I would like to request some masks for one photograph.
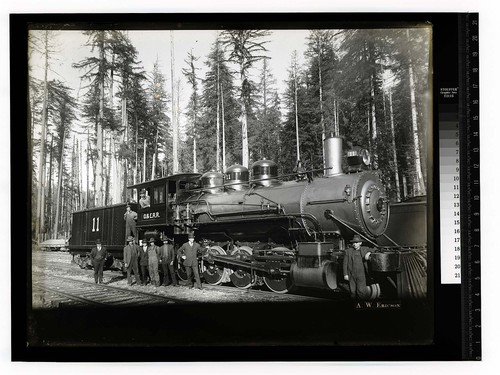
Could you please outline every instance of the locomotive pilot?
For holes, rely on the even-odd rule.
[[[160,258],[160,262],[162,266],[164,278],[163,283],[164,286],[168,286],[172,284],[176,287],[178,286],[178,283],[174,269],[174,247],[169,238],[165,237],[163,240],[163,246],[160,247],[159,252]]]
[[[105,261],[107,257],[107,251],[102,245],[100,239],[96,239],[96,247],[92,248],[90,255],[91,260],[94,268],[94,273],[95,283],[103,283],[103,269]]]
[[[197,253],[200,248],[200,245],[194,241],[194,234],[190,233],[188,236],[188,242],[184,243],[179,249],[178,252],[184,261],[184,265],[186,269],[189,288],[193,288],[193,282],[192,278],[194,273],[194,275],[196,282],[197,288],[201,290],[202,288],[198,267]]]
[[[368,298],[369,293],[366,281],[366,272],[367,262],[371,253],[368,248],[362,246],[362,241],[360,236],[356,234],[350,242],[351,242],[352,247],[347,248],[345,254],[343,262],[343,270],[344,280],[348,281],[350,293],[352,298],[357,298],[363,300]]]
[[[124,215],[124,219],[126,226],[125,234],[126,238],[129,236],[133,236],[134,238],[138,237],[136,235],[136,229],[137,213],[131,209],[129,204],[127,204],[126,209],[126,211]],[[127,243],[129,242],[127,239]]]
[[[137,250],[136,246],[134,242],[134,237],[130,236],[127,239],[128,244],[124,248],[123,253],[124,265],[127,272],[127,279],[128,285],[132,285],[131,272],[133,271],[136,281],[136,285],[142,284],[139,277],[138,266],[138,257]]]
[[[160,286],[159,272],[158,268],[159,264],[159,248],[155,244],[155,239],[150,237],[149,244],[147,249],[148,265],[148,269],[151,281],[151,285],[153,282],[156,287]]]

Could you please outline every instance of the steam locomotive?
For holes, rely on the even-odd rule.
[[[200,271],[207,283],[215,285],[230,282],[236,287],[244,289],[263,284],[276,293],[286,293],[297,287],[321,289],[338,292],[344,289],[342,263],[348,241],[357,233],[373,249],[368,265],[369,292],[372,298],[385,297],[389,298],[407,295],[402,288],[403,280],[413,279],[407,275],[402,277],[401,254],[403,250],[385,234],[389,223],[390,205],[378,172],[374,169],[370,154],[365,148],[352,148],[344,156],[342,139],[337,137],[325,138],[324,153],[325,167],[317,177],[318,171],[297,170],[291,175],[278,175],[278,166],[271,160],[261,160],[254,163],[249,170],[240,164],[229,167],[224,174],[217,172],[177,174],[130,186],[131,208],[138,213],[137,225],[139,242],[153,237],[159,242],[166,237],[174,240],[176,248],[186,241],[188,234],[194,233],[196,240],[203,244],[199,260]],[[100,238],[110,254],[106,266],[122,267],[122,253],[125,242],[125,225],[123,218],[127,204],[112,205],[73,213],[73,225],[69,248],[75,262],[84,267],[89,264],[88,254],[96,239]],[[138,192],[146,190],[151,206],[142,208],[137,202]],[[187,278],[181,262],[177,260],[177,273],[182,280]],[[389,245],[378,245],[382,237]]]

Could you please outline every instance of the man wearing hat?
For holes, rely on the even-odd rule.
[[[148,263],[148,270],[152,284],[154,283],[156,287],[160,286],[160,282],[158,269],[159,261],[159,248],[155,244],[155,239],[150,237],[149,244],[147,249]]]
[[[172,240],[167,237],[164,237],[163,242],[163,246],[160,247],[159,252],[160,262],[162,266],[164,278],[163,283],[164,286],[168,286],[173,283],[173,286],[178,286],[178,283],[174,269],[173,263],[174,261],[174,247],[171,242]]]
[[[189,285],[189,289],[193,287],[192,275],[194,274],[196,282],[197,288],[201,290],[202,288],[198,267],[197,253],[200,248],[199,244],[194,242],[194,234],[191,232],[188,236],[188,241],[181,246],[178,251],[184,261],[184,265],[186,269],[187,273],[187,277]]]
[[[362,300],[368,298],[369,294],[366,281],[366,262],[369,258],[371,253],[368,248],[362,246],[362,239],[357,233],[350,242],[352,246],[346,249],[346,250],[343,262],[343,268],[344,280],[348,281],[351,297],[360,299]]]
[[[127,281],[128,285],[132,285],[131,271],[133,271],[137,285],[142,284],[139,277],[138,266],[138,258],[137,249],[134,243],[134,237],[130,236],[127,239],[127,246],[124,247],[123,253],[124,265],[127,272]]]
[[[142,209],[143,208],[150,207],[150,197],[146,195],[146,190],[144,189],[143,188],[140,192],[140,196],[139,203]]]
[[[95,283],[103,283],[103,269],[105,261],[107,257],[107,252],[105,248],[101,244],[101,240],[97,238],[96,243],[96,247],[92,248],[90,256],[94,269],[94,273]]]
[[[135,211],[131,210],[131,208],[129,204],[127,204],[126,209],[126,211],[124,215],[124,220],[126,224],[126,228],[125,233],[126,238],[129,236],[133,236],[134,238],[138,237],[136,235],[136,228],[137,214]],[[127,243],[129,242],[127,238]]]

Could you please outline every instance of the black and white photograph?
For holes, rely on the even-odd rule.
[[[28,144],[31,179],[31,232],[30,307],[28,315],[28,344],[33,347],[155,347],[196,348],[316,345],[421,345],[433,342],[432,295],[428,216],[432,209],[426,197],[431,186],[432,120],[431,54],[433,26],[425,23],[340,23],[280,26],[269,22],[261,27],[205,27],[205,23],[182,24],[154,22],[106,24],[80,23],[58,24],[41,22],[28,25]]]

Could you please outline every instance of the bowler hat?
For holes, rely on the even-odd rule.
[[[100,239],[96,239],[96,244],[101,244],[101,240]]]
[[[149,239],[149,243],[154,243],[155,242],[155,238],[150,237],[152,238]]]
[[[129,236],[127,239],[127,242],[131,242],[134,241],[134,237],[133,236]]]
[[[189,233],[188,235],[188,239],[192,239],[190,238],[194,239],[195,238],[194,233]]]
[[[165,237],[161,240],[164,242],[172,241],[174,240],[167,237]]]
[[[146,194],[146,190],[144,189],[143,188],[140,192],[140,195]]]
[[[361,235],[355,234],[351,240],[350,243],[352,243],[363,242],[360,236]]]

